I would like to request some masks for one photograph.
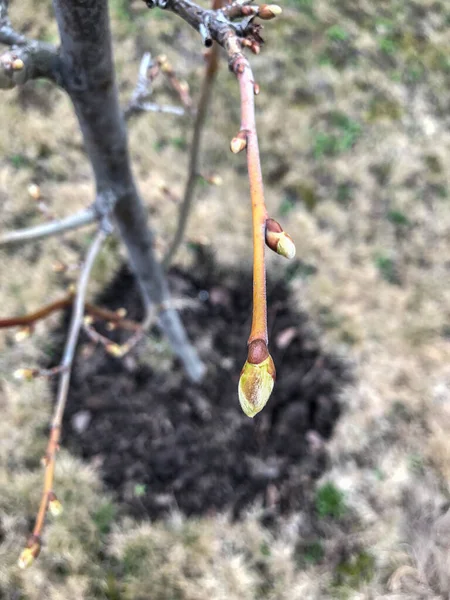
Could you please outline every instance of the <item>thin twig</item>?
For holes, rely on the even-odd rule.
[[[0,329],[16,327],[25,327],[30,326],[58,311],[70,307],[73,303],[74,297],[74,293],[71,292],[63,298],[54,302],[44,306],[36,311],[24,315],[0,319]],[[132,331],[140,330],[141,326],[139,323],[123,317],[120,313],[86,302],[85,305],[85,312],[90,315],[113,323],[119,328]]]
[[[91,224],[97,220],[97,214],[93,208],[88,208],[68,217],[33,227],[4,234],[0,238],[0,246],[16,243],[20,243],[30,241],[34,241],[55,235],[58,235],[64,232],[82,227]]]
[[[253,232],[253,263],[254,267],[253,278],[253,311],[251,332],[248,342],[259,339],[268,344],[266,292],[265,251],[265,225],[268,216],[265,203],[262,174],[256,126],[254,104],[254,80],[250,65],[244,57],[235,65],[240,88],[241,104],[241,131],[245,132],[246,138],[247,160],[252,210]]]
[[[49,440],[44,460],[45,466],[44,485],[40,505],[32,535],[28,541],[27,548],[23,551],[19,560],[19,566],[27,566],[38,555],[41,544],[41,535],[47,511],[56,500],[56,497],[52,491],[53,485],[56,452],[58,448],[60,439],[62,420],[66,404],[71,372],[75,351],[84,314],[86,292],[92,267],[106,237],[107,233],[102,227],[97,233],[88,251],[84,265],[79,278],[67,341],[65,347],[62,360],[60,364],[61,370],[56,403],[53,415]]]
[[[180,209],[177,228],[174,238],[162,261],[164,269],[167,270],[172,262],[178,250],[183,239],[189,215],[192,207],[199,169],[199,159],[202,134],[208,111],[213,86],[218,67],[219,57],[219,48],[216,43],[208,54],[206,67],[195,121],[189,161],[188,178],[186,184],[182,203]]]
[[[153,94],[152,83],[160,71],[159,65],[154,63],[149,52],[145,52],[141,60],[137,82],[129,103],[124,111],[124,116],[125,120],[129,120],[134,115],[143,112],[156,112],[176,115],[181,116],[185,114],[185,109],[181,107],[162,105],[153,102],[149,102],[148,98]]]

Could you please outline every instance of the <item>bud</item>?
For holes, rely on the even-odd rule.
[[[105,346],[107,352],[112,356],[116,358],[121,358],[125,353],[123,346],[113,342],[109,343]]]
[[[266,232],[265,237],[267,246],[278,254],[288,259],[294,258],[296,251],[295,245],[291,237],[283,231],[279,223],[273,219],[269,218],[266,222]]]
[[[161,67],[161,65],[166,63],[168,60],[167,55],[161,54],[162,55],[158,55],[157,59],[156,57],[156,61]]]
[[[249,351],[248,358],[242,370],[240,377],[238,390],[240,403],[243,411],[249,417],[253,417],[264,408],[270,396],[274,386],[276,372],[272,357],[268,354],[267,345],[261,340],[254,340],[249,346]]]
[[[220,186],[223,184],[223,178],[219,175],[216,174],[209,177],[207,180],[211,185]]]
[[[88,327],[92,325],[94,321],[94,318],[90,315],[85,315],[83,319],[83,321],[84,325]]]
[[[63,511],[63,507],[61,503],[57,498],[54,492],[49,492],[48,499],[49,499],[48,508],[48,509],[50,513],[53,517],[57,517],[61,515]]]
[[[259,95],[260,91],[260,86],[255,81],[254,84],[254,94],[255,96]]]
[[[13,376],[15,379],[20,380],[30,381],[34,378],[36,373],[35,369],[25,368],[21,368],[14,371]]]
[[[116,315],[121,318],[122,318],[126,317],[127,313],[127,310],[124,308],[122,307],[116,310]]]
[[[272,5],[262,4],[259,9],[258,15],[260,19],[265,20],[270,20],[281,14],[282,10],[280,6],[274,4]]]
[[[246,148],[247,144],[247,135],[246,131],[242,130],[240,130],[238,134],[232,139],[230,143],[230,147],[231,151],[235,154],[237,154]]]
[[[23,550],[18,560],[18,564],[19,568],[24,569],[30,566],[33,562],[38,556],[41,549],[41,544],[40,539],[37,535],[32,535],[29,539],[27,543],[27,547]]]
[[[17,58],[12,61],[11,66],[13,70],[18,71],[23,69],[25,65],[24,64],[23,60],[19,58]]]
[[[67,271],[68,269],[67,265],[62,262],[63,261],[57,260],[53,262],[52,267],[52,271],[56,273],[62,273]]]
[[[253,42],[250,48],[251,51],[256,55],[257,55],[260,53],[261,49],[260,45],[258,43],[254,42]]]
[[[39,200],[41,196],[41,193],[40,188],[37,184],[33,183],[28,186],[27,190],[30,197],[35,200]]]
[[[14,337],[17,342],[20,342],[30,337],[31,333],[31,328],[28,326],[26,326],[21,328],[16,332]]]

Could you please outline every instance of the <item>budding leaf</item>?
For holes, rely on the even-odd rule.
[[[243,411],[246,415],[252,418],[264,408],[273,390],[276,372],[274,364],[270,355],[257,365],[246,361],[241,373],[238,390],[240,403]]]

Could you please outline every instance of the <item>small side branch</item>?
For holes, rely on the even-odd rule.
[[[30,241],[34,241],[55,235],[58,235],[70,230],[76,229],[91,224],[97,220],[97,212],[92,208],[88,208],[66,218],[41,225],[0,235],[0,247],[15,243],[21,243]]]
[[[46,515],[48,510],[55,513],[62,509],[52,489],[53,485],[56,453],[58,449],[61,432],[62,421],[67,399],[68,390],[75,351],[84,314],[86,292],[91,270],[107,234],[104,230],[100,228],[90,247],[79,279],[69,331],[60,367],[61,371],[56,404],[51,425],[50,435],[44,460],[45,470],[43,491],[40,505],[32,535],[29,540],[19,559],[19,566],[23,568],[30,565],[40,552],[41,544],[41,536]]]
[[[61,79],[59,72],[59,56],[57,48],[51,44],[36,40],[30,40],[14,30],[8,16],[8,0],[0,0],[0,43],[9,46],[11,48],[0,56],[0,89],[11,89],[18,85],[22,85],[29,80],[44,77],[60,85]]]
[[[201,139],[204,126],[210,102],[211,94],[218,67],[219,57],[219,47],[215,43],[207,58],[207,63],[195,120],[193,136],[191,147],[188,173],[188,177],[185,188],[182,204],[180,210],[177,229],[173,240],[163,259],[163,266],[166,271],[168,269],[180,246],[184,236],[188,219],[192,206],[199,169],[199,162]]]
[[[33,327],[35,323],[46,318],[57,311],[70,307],[73,303],[74,299],[74,294],[70,293],[64,297],[52,303],[48,304],[33,312],[24,315],[0,319],[0,329],[19,327]],[[113,323],[115,327],[131,331],[140,331],[142,327],[140,324],[132,320],[124,318],[122,311],[114,311],[86,302],[85,305],[85,312],[91,316],[109,323]]]
[[[50,44],[44,42],[34,41],[30,41],[26,45],[20,46],[14,46],[0,56],[0,89],[12,89],[18,85],[22,85],[30,80],[40,78],[46,78],[58,84],[62,84],[59,73],[59,61],[57,49]]]
[[[22,35],[14,30],[11,24],[10,20],[8,16],[8,0],[0,0],[0,43],[6,45],[10,46],[17,45],[22,45],[27,43],[27,39]]]
[[[130,101],[124,111],[124,118],[126,120],[135,115],[144,112],[156,112],[176,115],[181,116],[185,114],[185,109],[181,107],[161,105],[153,102],[149,102],[149,97],[153,94],[152,83],[160,71],[159,65],[154,63],[149,52],[143,54],[139,69],[138,80]]]

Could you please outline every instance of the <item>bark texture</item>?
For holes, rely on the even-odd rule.
[[[204,367],[188,340],[178,314],[170,306],[170,297],[167,283],[163,271],[154,254],[152,233],[147,224],[147,216],[132,175],[128,150],[126,128],[119,102],[114,70],[107,0],[53,0],[54,7],[61,38],[60,60],[62,84],[72,100],[82,131],[87,152],[93,168],[97,189],[96,208],[100,215],[108,215],[112,210],[120,233],[129,253],[130,261],[139,282],[147,311],[153,306],[158,310],[159,323],[192,380],[200,380],[204,373]]]

